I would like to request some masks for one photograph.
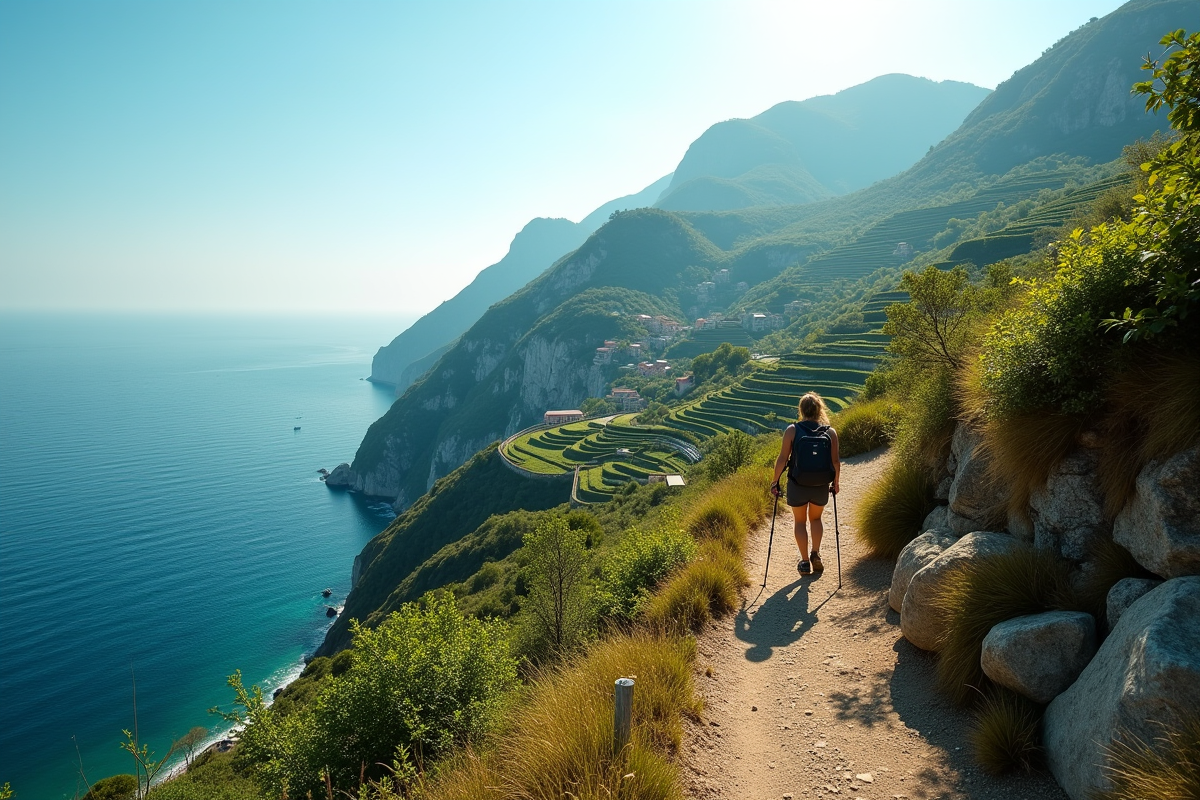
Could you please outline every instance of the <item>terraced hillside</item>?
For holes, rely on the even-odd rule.
[[[714,352],[722,343],[727,342],[735,346],[754,347],[754,340],[741,326],[737,321],[727,320],[721,322],[717,328],[693,331],[689,338],[679,342],[671,347],[666,355],[670,358],[693,358],[701,354]]]

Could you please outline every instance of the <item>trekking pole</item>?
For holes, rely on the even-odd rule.
[[[771,551],[771,547],[773,542],[773,534],[778,501],[778,494],[772,492],[774,496],[774,500],[769,540],[767,557],[764,572],[764,576],[762,588],[766,588],[767,574],[769,570],[769,563]]]
[[[838,578],[838,589],[842,588],[841,566],[840,559],[840,532],[838,524],[837,506],[836,499],[836,493],[833,493],[833,500],[835,523],[835,545],[837,558]]]

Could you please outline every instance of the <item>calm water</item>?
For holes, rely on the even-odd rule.
[[[7,315],[0,317],[0,614],[0,774],[25,800],[70,797],[77,791],[76,741],[89,780],[132,769],[118,745],[122,728],[132,727],[131,664],[136,673],[139,722],[143,740],[159,753],[194,725],[224,730],[207,709],[232,700],[224,678],[236,669],[269,691],[295,673],[302,656],[316,647],[327,625],[321,588],[330,587],[338,604],[348,591],[352,558],[391,518],[387,509],[325,488],[315,470],[349,460],[368,425],[388,409],[392,393],[364,381],[373,352],[408,324],[400,319],[125,318]]]

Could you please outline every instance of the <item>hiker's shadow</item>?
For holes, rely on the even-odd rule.
[[[786,647],[798,641],[804,633],[814,625],[817,619],[815,610],[809,611],[809,588],[813,585],[811,581],[798,580],[778,590],[764,601],[751,616],[748,605],[744,605],[735,618],[735,634],[738,639],[752,645],[745,653],[746,659],[753,662],[761,662],[771,658],[775,648]]]

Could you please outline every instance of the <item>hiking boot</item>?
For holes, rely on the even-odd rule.
[[[809,561],[801,560],[798,563],[797,568],[800,575],[804,576],[812,574],[812,567]]]
[[[819,552],[813,551],[810,555],[811,568],[815,572],[822,572],[824,568]]]

